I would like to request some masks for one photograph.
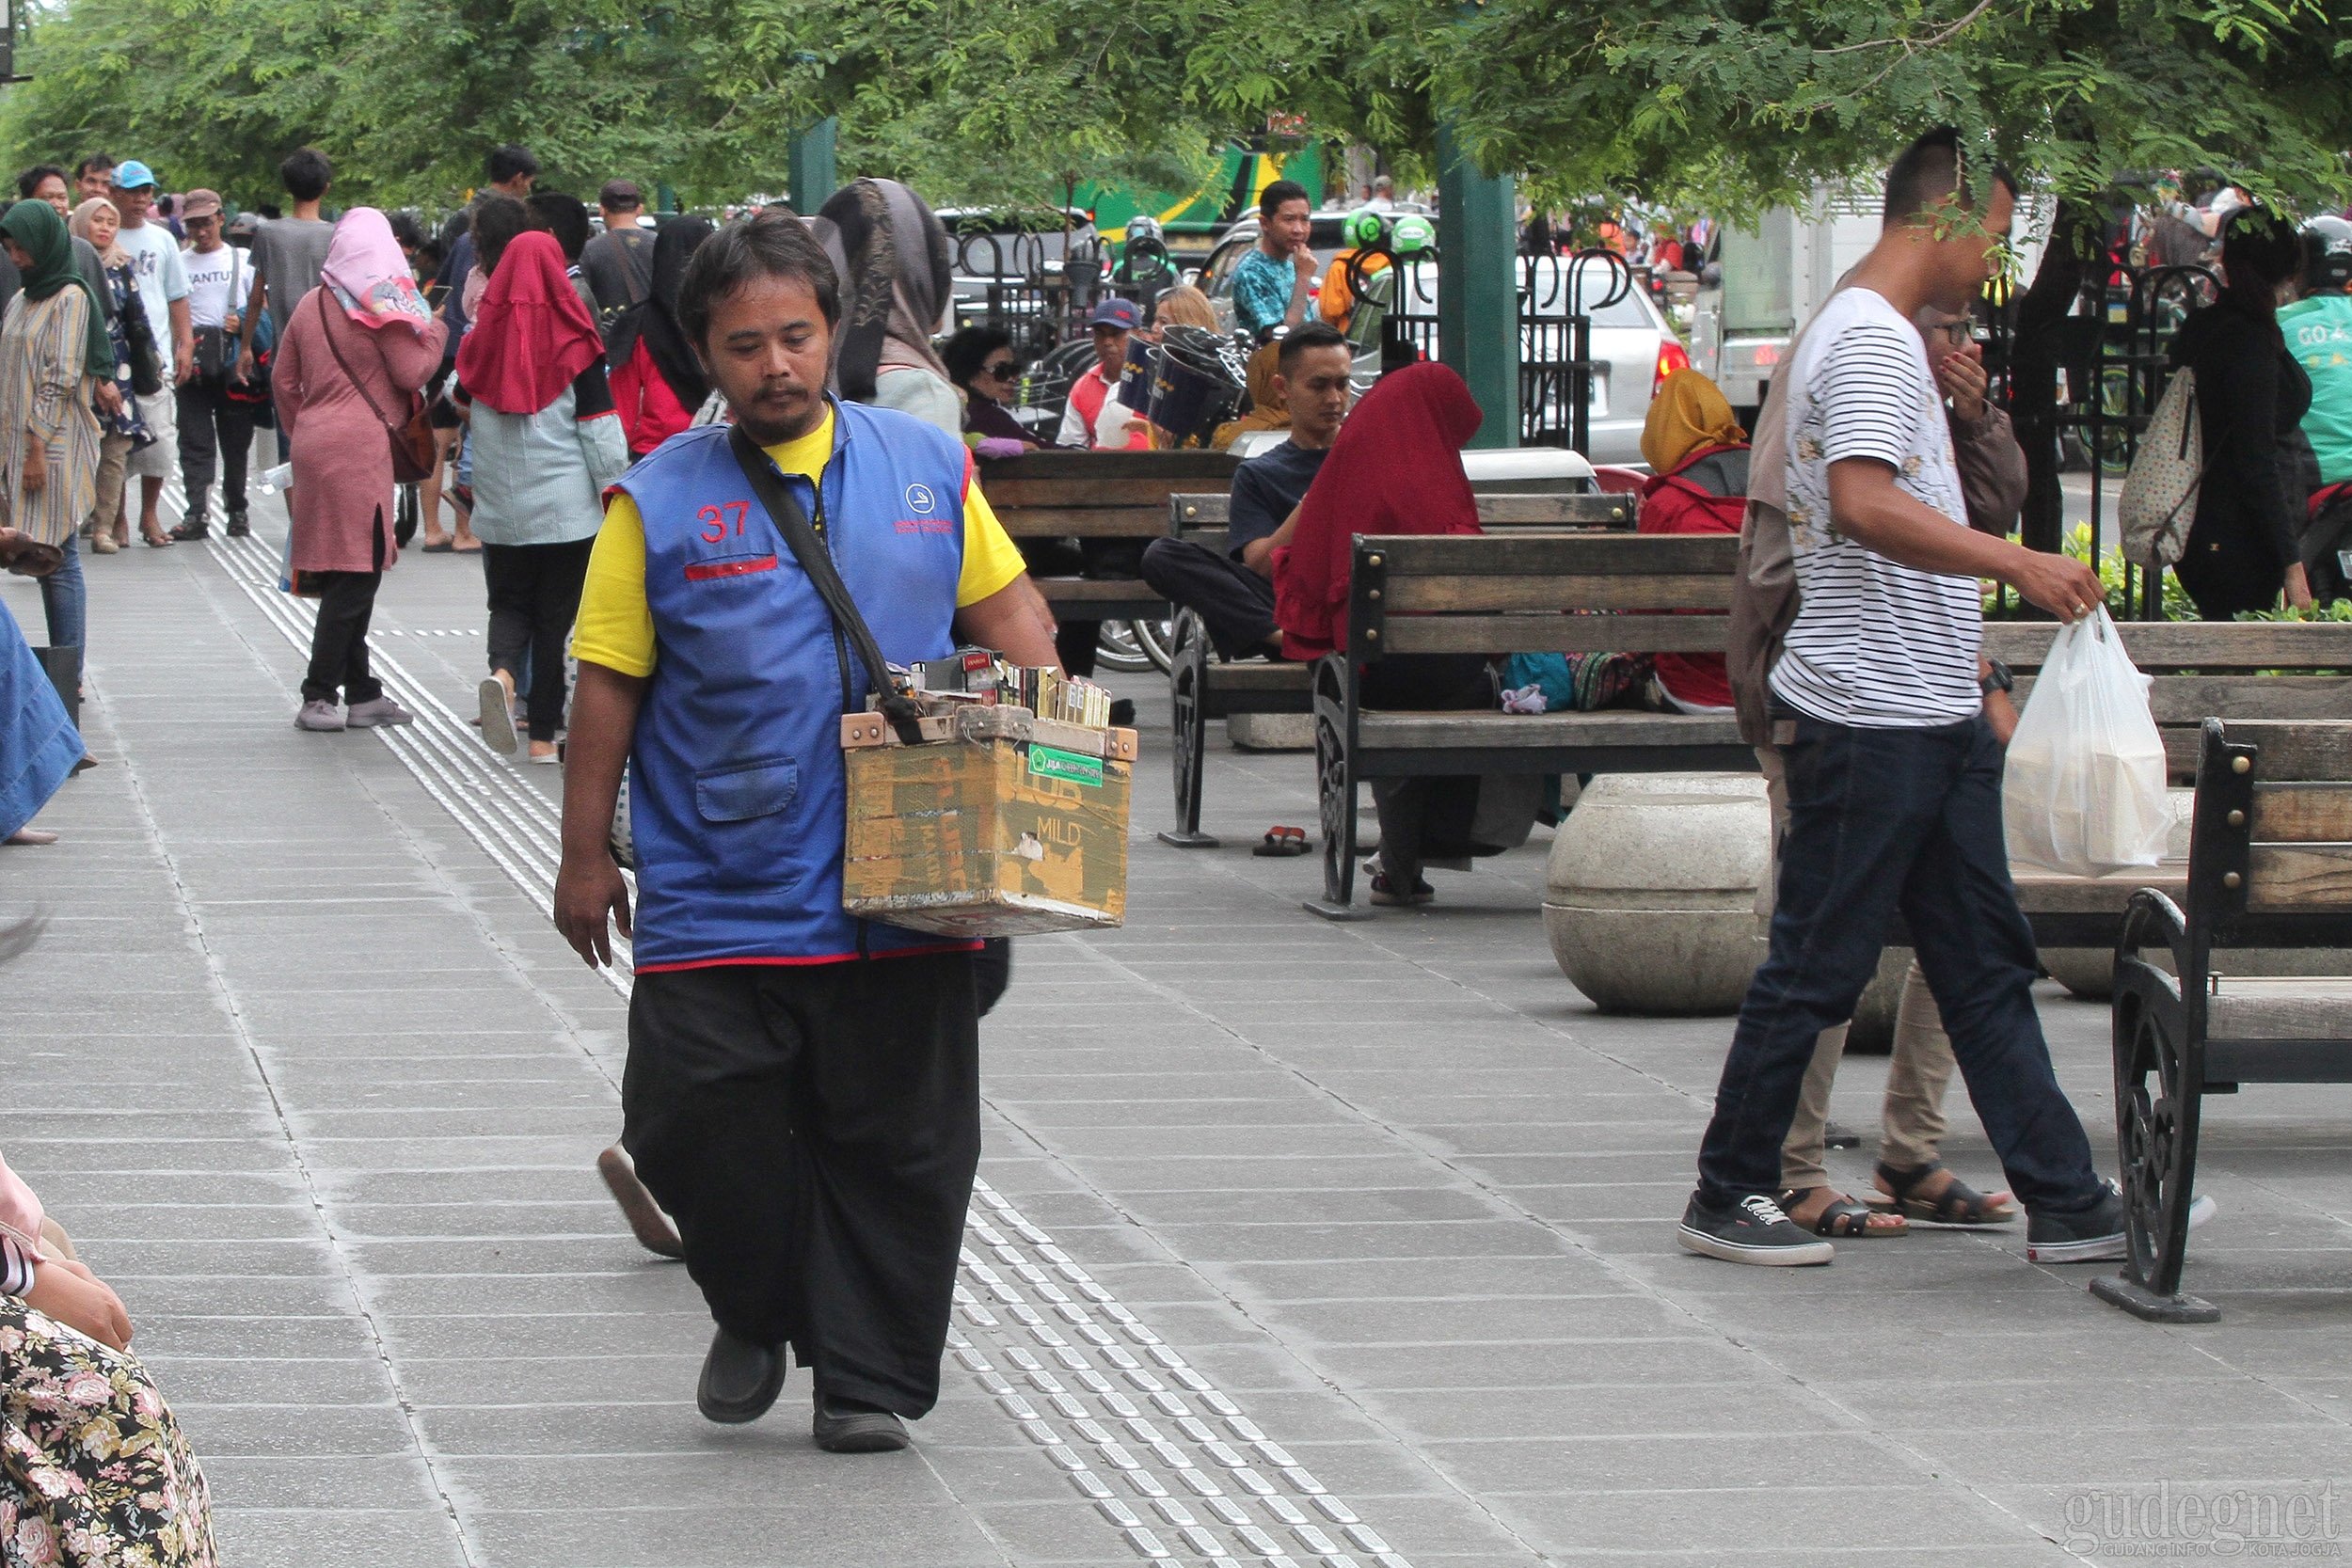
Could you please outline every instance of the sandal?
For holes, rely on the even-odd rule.
[[[1913,1197],[1912,1192],[1930,1176],[1945,1168],[1940,1161],[1914,1169],[1901,1171],[1883,1163],[1877,1164],[1875,1175],[1891,1190],[1891,1194],[1872,1193],[1867,1200],[1875,1212],[1899,1213],[1913,1220],[1942,1227],[1976,1227],[2008,1223],[2015,1218],[2018,1212],[2014,1204],[1980,1194],[1954,1177],[1937,1197]]]
[[[1828,1188],[1785,1189],[1774,1200],[1794,1224],[1804,1224],[1795,1219],[1795,1211],[1815,1193],[1831,1190],[1834,1198],[1809,1226],[1817,1235],[1834,1239],[1855,1239],[1897,1237],[1908,1233],[1908,1221],[1896,1225],[1872,1224],[1872,1220],[1887,1217]]]
[[[1434,888],[1423,879],[1409,893],[1396,892],[1386,872],[1377,872],[1372,878],[1369,900],[1374,905],[1387,907],[1415,907],[1428,904],[1434,900]]]
[[[1261,845],[1253,848],[1252,855],[1268,858],[1299,856],[1310,852],[1306,831],[1297,827],[1276,826],[1267,831]]]

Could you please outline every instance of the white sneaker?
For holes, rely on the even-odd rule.
[[[351,705],[347,711],[347,722],[350,727],[360,728],[414,723],[414,716],[387,694],[366,702]]]
[[[346,728],[346,721],[342,710],[335,703],[326,700],[315,700],[304,704],[294,720],[298,728],[314,732],[341,732]]]

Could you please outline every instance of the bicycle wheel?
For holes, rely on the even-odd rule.
[[[1172,620],[1138,621],[1130,624],[1136,642],[1153,667],[1164,673],[1171,670],[1175,639]]]

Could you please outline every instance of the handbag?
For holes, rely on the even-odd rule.
[[[2122,552],[2127,560],[2153,567],[2172,564],[2182,559],[2206,467],[2193,370],[2185,367],[2173,375],[2142,436],[2123,485],[2119,506]]]
[[[408,392],[409,410],[405,420],[395,421],[385,415],[361,379],[355,374],[334,340],[326,299],[327,288],[322,285],[316,292],[323,335],[336,362],[386,430],[389,449],[395,484],[420,483],[435,472],[438,456],[423,399],[420,392]]]

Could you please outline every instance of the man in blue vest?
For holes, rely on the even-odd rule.
[[[835,1452],[903,1449],[904,1426],[934,1404],[961,1230],[979,1148],[973,943],[851,918],[841,907],[846,792],[837,721],[866,705],[866,673],[734,457],[724,424],[675,436],[617,482],[595,548],[574,637],[580,673],[569,739],[556,924],[590,964],[610,961],[609,916],[635,944],[622,1139],[647,1188],[675,1220],[687,1264],[719,1324],[697,1387],[700,1411],[712,1421],[747,1422],[767,1412],[785,1382],[787,1346],[814,1374],[816,1441]],[[819,245],[791,214],[765,212],[723,230],[697,250],[681,290],[680,321],[715,386],[810,519],[886,658],[901,665],[946,656],[961,640],[993,647],[1023,665],[1055,664],[1054,647],[1017,555],[972,479],[967,449],[926,422],[889,410],[840,403],[824,391],[838,308],[835,276]],[[639,895],[635,913],[606,843],[624,764],[628,763]]]

